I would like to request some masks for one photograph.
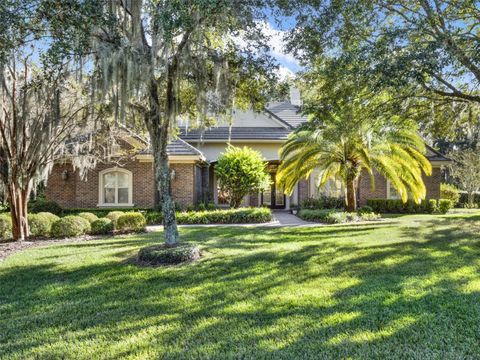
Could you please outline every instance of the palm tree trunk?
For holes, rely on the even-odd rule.
[[[355,182],[353,179],[349,179],[348,181],[347,179],[346,190],[346,210],[349,212],[355,212],[357,208],[356,195]]]

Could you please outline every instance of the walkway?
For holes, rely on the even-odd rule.
[[[288,227],[302,227],[321,226],[325,226],[325,224],[304,221],[289,212],[283,211],[273,211],[273,221],[267,223],[263,223],[233,224],[200,224],[178,225],[179,228],[186,227]],[[147,226],[147,231],[159,231],[163,230],[163,225],[153,225],[151,226]]]

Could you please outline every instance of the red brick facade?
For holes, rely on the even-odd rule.
[[[368,199],[387,199],[387,180],[383,178],[380,174],[374,171],[375,190],[372,190],[370,175],[365,171],[363,171],[359,180],[357,197],[358,197],[360,206],[365,205]],[[435,166],[432,170],[432,175],[423,177],[427,192],[426,199],[440,199],[441,168]]]

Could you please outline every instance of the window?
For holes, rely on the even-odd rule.
[[[102,171],[99,175],[99,206],[133,206],[132,201],[132,173],[128,170],[117,168]]]
[[[399,193],[393,186],[389,180],[387,180],[387,199],[397,200],[401,199],[401,197]]]

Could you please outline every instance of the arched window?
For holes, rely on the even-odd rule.
[[[127,170],[119,168],[113,168],[111,169],[104,170],[99,173],[99,206],[133,206],[132,199],[132,173]]]

